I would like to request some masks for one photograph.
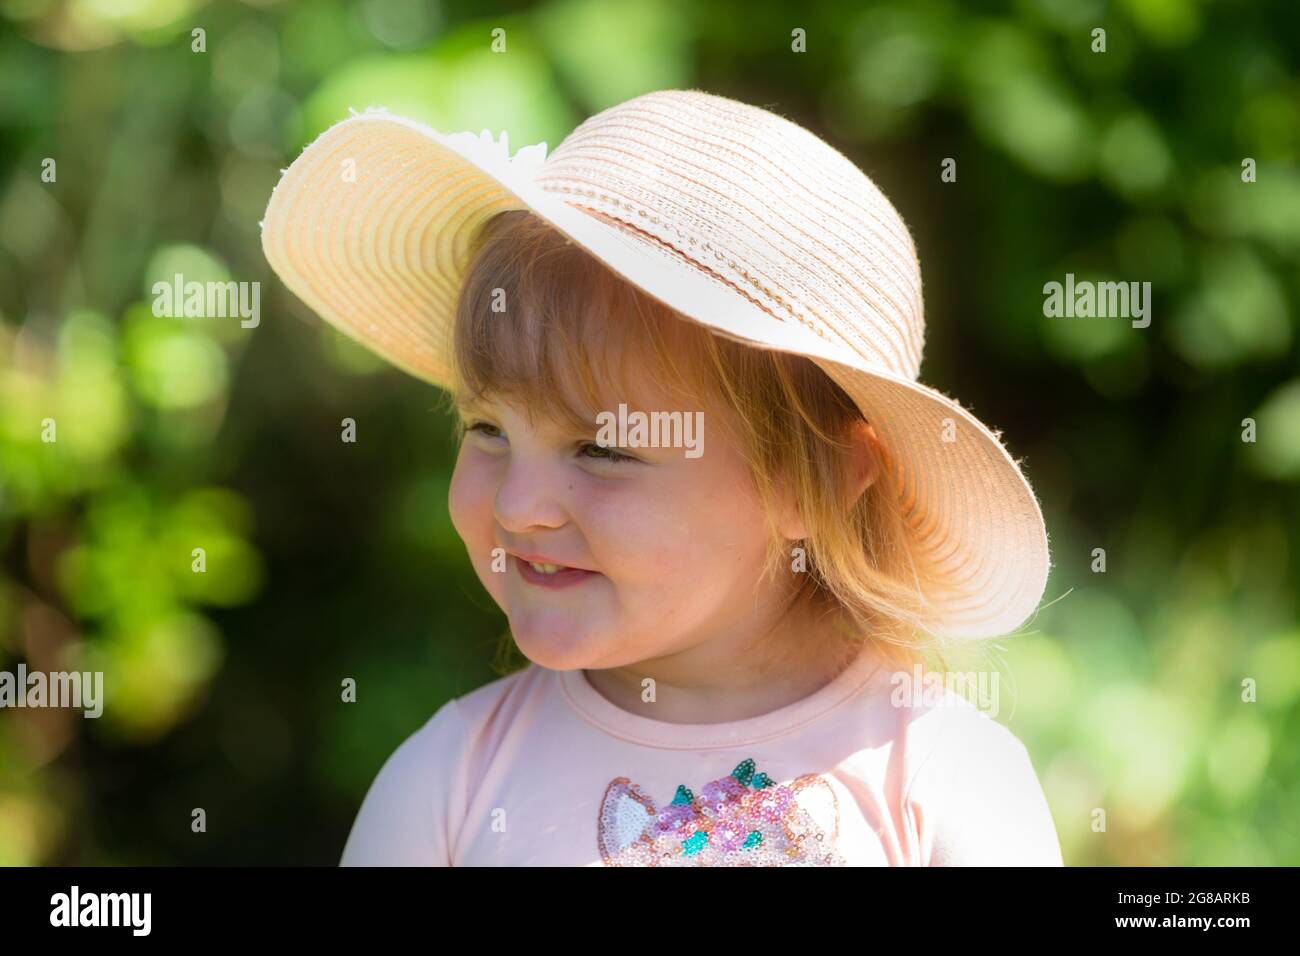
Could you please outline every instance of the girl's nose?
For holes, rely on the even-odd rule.
[[[569,485],[558,467],[551,467],[535,458],[513,457],[504,472],[494,498],[494,517],[504,530],[512,532],[522,532],[538,528],[558,528],[568,520],[563,498]]]

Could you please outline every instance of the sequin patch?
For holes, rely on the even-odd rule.
[[[603,863],[610,866],[845,866],[835,846],[839,825],[837,799],[827,780],[816,774],[802,775],[788,784],[778,784],[765,773],[757,773],[754,759],[746,758],[728,775],[706,783],[696,795],[684,784],[679,784],[671,801],[661,807],[626,777],[615,778],[607,786],[599,812],[597,841]]]

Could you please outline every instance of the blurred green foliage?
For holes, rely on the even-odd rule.
[[[378,104],[449,130],[508,129],[512,146],[560,140],[585,115],[652,88],[697,87],[770,107],[824,134],[877,180],[912,226],[925,268],[929,339],[923,376],[1005,432],[1044,502],[1055,563],[1046,606],[1023,633],[999,642],[1014,690],[1009,722],[1034,754],[1070,864],[1295,864],[1300,862],[1300,626],[1300,381],[1296,334],[1300,281],[1300,7],[1288,0],[1027,0],[959,5],[943,0],[847,4],[553,0],[539,4],[370,0],[299,3],[148,0],[111,4],[0,0],[0,513],[0,668],[104,670],[109,704],[101,721],[58,710],[0,712],[0,863],[335,863],[364,790],[389,752],[445,700],[487,682],[503,619],[476,582],[445,512],[452,433],[432,394],[326,328],[274,281],[260,253],[259,222],[279,173],[309,140],[352,110]],[[1153,284],[1153,324],[1043,318],[1041,286],[1066,275]],[[190,279],[261,281],[263,322],[154,317],[149,289],[178,271]],[[339,703],[343,678],[357,679],[358,703]],[[206,808],[209,832],[190,833],[192,808]],[[357,444],[338,441],[343,417],[358,422]],[[507,29],[507,53],[489,51],[493,28]],[[940,182],[940,162],[957,159],[957,182]],[[806,53],[791,52],[793,29],[806,30]],[[1093,52],[1094,28],[1106,29],[1106,52]]]

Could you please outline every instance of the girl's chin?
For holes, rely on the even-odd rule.
[[[544,625],[534,622],[511,620],[511,632],[520,651],[531,661],[539,666],[554,670],[568,670],[598,666],[601,656],[599,652],[600,640],[584,628],[590,627],[590,622],[548,620]]]

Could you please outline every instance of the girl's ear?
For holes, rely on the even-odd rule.
[[[880,477],[882,470],[882,456],[878,437],[871,426],[864,420],[860,419],[850,425],[846,437],[850,443],[851,479],[842,507],[846,511],[855,505],[864,492]],[[797,502],[787,493],[779,526],[782,536],[789,540],[799,540],[807,537],[806,525]]]
[[[853,478],[846,507],[850,507],[855,504],[868,487],[880,478],[882,470],[882,458],[879,439],[871,425],[863,419],[858,419],[850,426],[848,436],[852,446],[851,453],[853,464]]]
[[[783,486],[783,498],[778,528],[780,534],[786,541],[795,541],[803,539],[807,536],[806,526],[798,504],[794,499],[794,495],[788,491],[788,486]]]

